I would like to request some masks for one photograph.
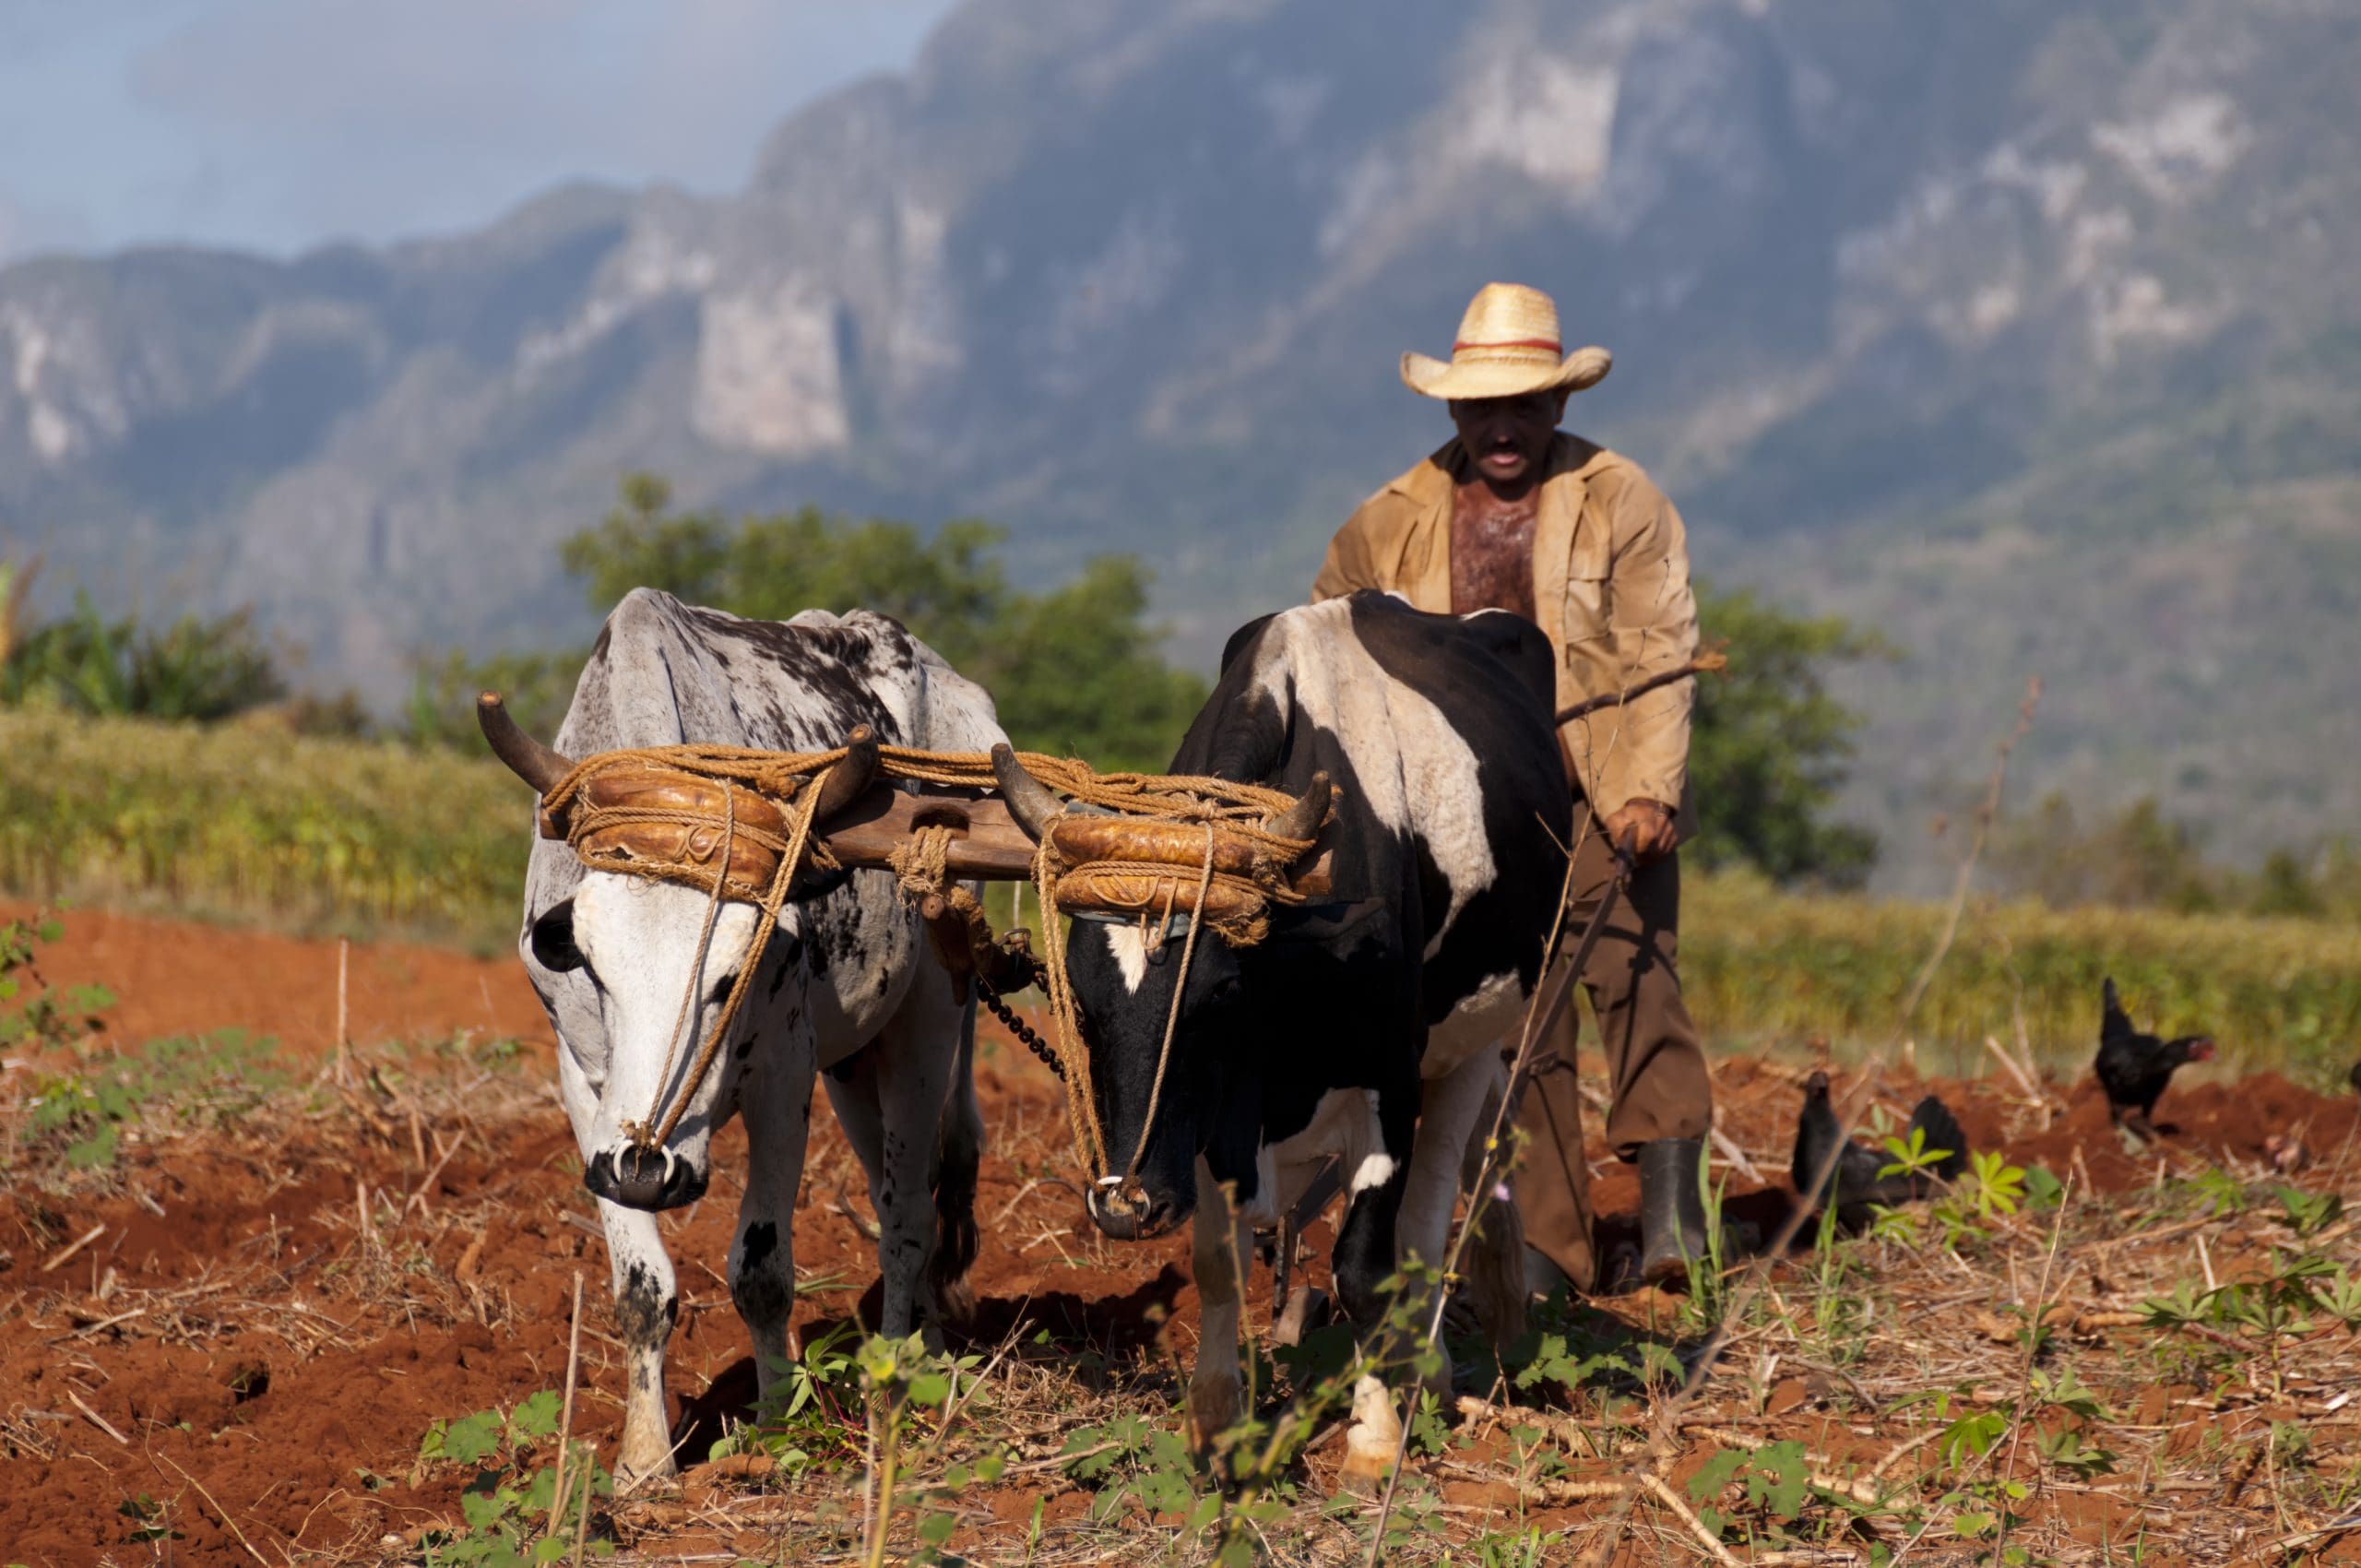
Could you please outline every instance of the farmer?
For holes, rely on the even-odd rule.
[[[1400,374],[1412,391],[1447,403],[1456,437],[1365,501],[1335,535],[1311,589],[1315,600],[1370,588],[1399,594],[1429,612],[1507,610],[1537,624],[1556,652],[1557,707],[1619,695],[1696,655],[1697,629],[1683,525],[1672,505],[1631,461],[1558,427],[1571,395],[1603,379],[1611,357],[1596,346],[1564,356],[1554,301],[1534,288],[1493,282],[1477,294],[1462,319],[1449,362],[1406,352]],[[1686,1260],[1703,1255],[1699,1154],[1711,1120],[1711,1088],[1698,1035],[1684,1006],[1675,967],[1679,882],[1676,846],[1696,828],[1687,773],[1694,682],[1679,681],[1560,725],[1560,747],[1576,796],[1570,932],[1581,931],[1617,870],[1612,846],[1629,837],[1636,864],[1628,890],[1580,976],[1600,1022],[1614,1094],[1606,1135],[1620,1159],[1638,1163],[1642,1192],[1642,1277],[1657,1283],[1686,1276]],[[1534,1080],[1520,1107],[1524,1153],[1514,1186],[1529,1242],[1581,1290],[1598,1285],[1574,1062],[1577,1018],[1570,1007],[1560,1032],[1536,1048],[1552,1060]]]

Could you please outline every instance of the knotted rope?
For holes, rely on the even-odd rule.
[[[1097,772],[1078,760],[1029,753],[1018,755],[1025,771],[1074,803],[1099,808],[1112,817],[1060,813],[1038,845],[1031,872],[1044,915],[1045,960],[1038,965],[1054,1026],[1051,1066],[1063,1086],[1076,1155],[1097,1182],[1121,1182],[1136,1174],[1160,1096],[1200,925],[1233,945],[1252,944],[1267,933],[1267,904],[1302,901],[1285,875],[1311,842],[1274,834],[1265,825],[1296,802],[1283,791],[1207,777]],[[688,744],[607,751],[581,760],[542,795],[543,833],[565,840],[587,868],[692,885],[711,895],[695,962],[670,1040],[656,1106],[623,1129],[637,1146],[658,1150],[676,1128],[732,1027],[798,875],[812,865],[835,868],[813,822],[831,772],[848,759],[848,749],[801,754],[732,746]],[[1123,1173],[1112,1177],[1067,963],[1061,911],[1134,915],[1162,938],[1186,884],[1193,891],[1187,940],[1163,1039],[1147,1122]],[[888,856],[905,897],[956,917],[971,965],[1004,974],[1014,949],[997,941],[974,893],[950,876],[948,828],[923,826]],[[726,900],[754,905],[759,921],[745,961],[668,1111],[664,1097],[699,990],[719,908]],[[991,790],[997,783],[989,754],[878,746],[878,777],[949,788]]]

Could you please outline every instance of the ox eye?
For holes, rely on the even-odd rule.
[[[575,900],[568,898],[552,907],[532,924],[528,940],[533,956],[543,968],[553,972],[567,972],[582,968],[587,961],[575,942]]]

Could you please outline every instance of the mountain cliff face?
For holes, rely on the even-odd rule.
[[[1570,338],[1610,346],[1620,367],[1571,422],[1650,465],[1690,516],[1703,569],[1880,624],[1908,654],[1857,683],[1875,717],[1859,806],[1892,824],[1973,772],[2032,668],[2051,675],[2051,715],[2023,756],[2032,778],[2225,818],[2225,849],[2319,834],[2361,804],[2336,759],[2361,740],[2334,677],[2361,647],[2361,273],[2347,263],[2361,238],[2361,15],[2342,0],[2001,0],[1978,7],[1898,7],[1845,0],[973,0],[948,18],[907,77],[866,82],[790,117],[735,196],[569,188],[466,236],[278,262],[184,251],[34,260],[0,272],[0,527],[117,598],[259,604],[330,679],[388,694],[418,649],[544,641],[582,621],[552,547],[603,509],[621,471],[660,469],[693,500],[771,507],[809,499],[926,518],[983,514],[1011,525],[1035,570],[1105,547],[1151,557],[1190,651],[1297,590],[1342,511],[1441,438],[1442,419],[1394,379],[1402,348],[1441,350],[1475,285],[1508,276],[1558,291]]]

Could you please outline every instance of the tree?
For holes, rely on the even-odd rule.
[[[130,716],[202,721],[219,720],[278,702],[287,691],[276,659],[244,610],[213,619],[186,614],[161,627],[141,624],[136,617],[106,620],[86,592],[77,593],[74,615],[41,625],[27,624],[23,590],[30,573],[0,572],[0,600],[5,600],[5,625],[0,627],[0,704],[65,708],[102,717]]]
[[[1071,753],[1107,768],[1160,768],[1207,693],[1202,679],[1167,664],[1158,648],[1163,630],[1147,618],[1150,574],[1134,556],[1104,555],[1089,559],[1072,580],[1041,593],[1012,587],[999,552],[1005,530],[976,519],[948,522],[929,537],[905,522],[839,517],[812,507],[730,523],[713,511],[672,512],[670,487],[653,475],[626,478],[620,503],[600,524],[564,541],[561,560],[583,582],[593,606],[604,610],[635,587],[655,587],[689,600],[758,618],[785,619],[805,609],[868,609],[894,616],[995,698],[1003,726],[1020,748]]]
[[[1703,828],[1692,854],[1707,867],[1749,861],[1779,882],[1810,879],[1839,886],[1858,885],[1876,861],[1876,837],[1859,826],[1825,822],[1821,816],[1847,778],[1859,716],[1826,693],[1822,671],[1828,664],[1883,654],[1887,645],[1834,617],[1799,618],[1763,603],[1749,589],[1722,594],[1698,584],[1700,624],[1711,637],[1726,643],[1730,663],[1726,673],[1701,679],[1692,729],[1690,767]]]

